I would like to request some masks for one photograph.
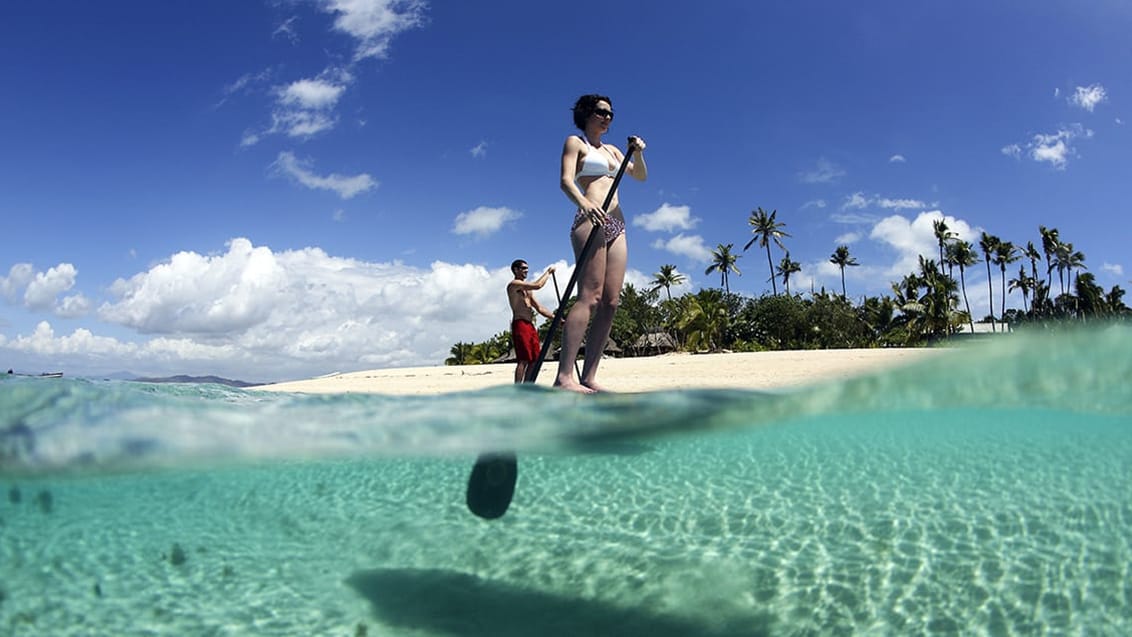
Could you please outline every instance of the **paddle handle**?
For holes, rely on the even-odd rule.
[[[569,299],[580,275],[589,258],[598,237],[603,235],[603,231],[595,223],[579,256],[574,270],[566,286],[565,290],[541,348],[539,356],[535,362],[529,366],[524,379],[525,383],[535,383],[542,365],[547,355],[559,325],[565,312],[566,306],[564,301]],[[630,160],[636,148],[633,142],[633,137],[629,137],[627,144],[627,150],[615,176],[612,184],[602,205],[602,213],[607,212]],[[599,347],[605,347],[603,342]]]

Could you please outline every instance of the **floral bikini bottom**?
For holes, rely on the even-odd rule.
[[[621,235],[625,233],[625,226],[623,220],[609,215],[605,224],[601,226],[604,236],[606,246],[610,245]],[[588,214],[583,210],[578,210],[570,230],[572,234],[582,223],[589,221]]]

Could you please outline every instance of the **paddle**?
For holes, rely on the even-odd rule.
[[[542,346],[538,359],[528,368],[524,382],[531,383],[536,382],[540,369],[547,355],[558,327],[567,308],[564,303],[560,303],[557,309]],[[571,277],[566,286],[562,299],[569,299],[580,275],[593,252],[598,237],[603,236],[603,232],[598,232],[599,228],[595,225],[592,229],[582,249]],[[615,176],[612,184],[602,205],[603,213],[607,212],[632,155],[635,150],[630,136],[627,146],[628,150]]]
[[[472,513],[484,519],[496,519],[505,514],[512,500],[517,476],[517,459],[513,451],[483,453],[478,456],[470,474],[466,494],[466,504]],[[596,224],[591,230],[579,256],[574,270],[550,325],[538,358],[528,369],[524,379],[524,383],[535,383],[566,309],[562,299],[569,299],[579,277],[592,253],[598,237],[603,236],[604,232]],[[602,211],[607,212],[632,155],[636,149],[630,136],[627,145],[627,151],[619,168],[602,206]]]

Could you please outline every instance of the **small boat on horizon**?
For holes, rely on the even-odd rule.
[[[38,374],[32,374],[16,373],[11,369],[7,370],[7,375],[41,378],[61,378],[65,374],[62,372],[45,372]]]

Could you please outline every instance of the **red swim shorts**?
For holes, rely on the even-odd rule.
[[[530,362],[536,360],[539,354],[540,345],[537,331],[532,322],[520,319],[514,319],[511,325],[511,331],[512,341],[515,349],[517,360]]]

